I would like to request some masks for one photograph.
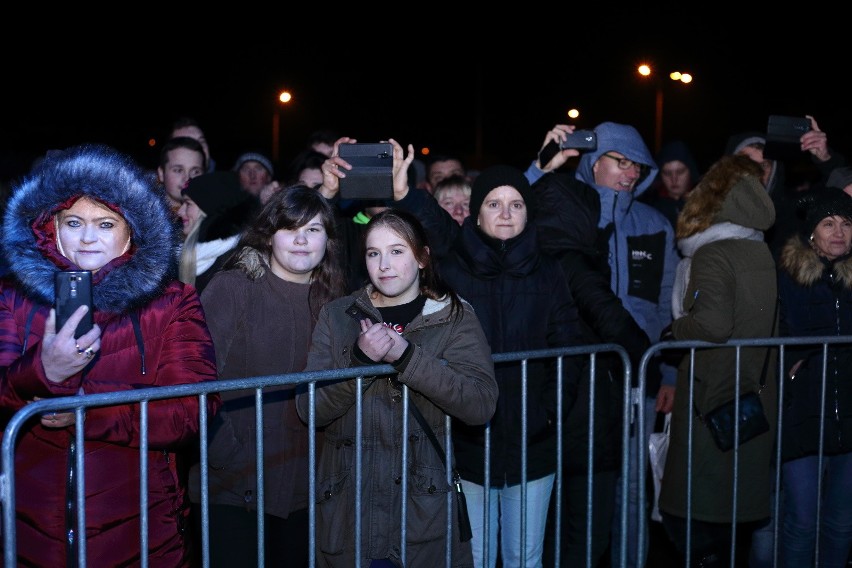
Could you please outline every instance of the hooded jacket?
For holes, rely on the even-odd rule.
[[[3,253],[15,261],[0,287],[0,409],[5,424],[13,413],[34,399],[200,382],[217,378],[213,347],[197,292],[174,279],[178,232],[163,195],[157,193],[146,173],[129,158],[105,146],[83,145],[49,156],[16,186],[6,209],[2,237]],[[41,361],[41,341],[54,296],[53,277],[58,270],[80,270],[57,249],[53,218],[58,210],[69,207],[80,195],[93,198],[121,214],[131,228],[131,249],[93,274],[94,321],[102,329],[101,348],[83,371],[56,385],[47,379]],[[140,528],[139,505],[140,429],[138,404],[87,409],[85,424],[87,558],[96,565],[123,565],[140,562]],[[18,553],[21,564],[48,566],[66,564],[66,504],[74,495],[66,492],[70,450],[76,427],[49,429],[35,421],[20,437],[15,456]],[[198,397],[150,401],[148,434],[149,562],[159,565],[180,566],[188,563],[188,547],[185,540],[188,506],[176,462],[179,452],[198,438]],[[214,413],[220,401],[216,396],[208,397],[209,410]]]
[[[776,309],[775,264],[768,247],[763,241],[762,232],[774,223],[774,208],[759,179],[759,168],[746,157],[726,157],[714,164],[690,195],[678,223],[679,245],[685,257],[678,271],[683,283],[678,286],[683,314],[671,324],[675,340],[696,340],[720,343],[733,339],[772,337]],[[728,524],[732,517],[732,509],[735,451],[721,452],[699,417],[736,396],[737,351],[733,348],[695,350],[694,381],[690,378],[690,357],[684,358],[678,370],[677,391],[672,412],[669,446],[659,504],[661,511],[683,518],[687,516],[687,497],[689,426],[692,418],[692,516],[697,520]],[[767,365],[767,376],[761,378],[767,348],[743,348],[740,357],[740,393],[760,390],[761,379],[765,383],[760,397],[771,430],[743,444],[738,451],[738,491],[737,518],[739,522],[753,521],[770,517],[769,476],[777,411],[777,394],[771,357]]]
[[[672,226],[662,213],[638,199],[651,185],[659,170],[650,152],[636,129],[631,126],[610,122],[604,122],[595,127],[598,141],[597,149],[581,155],[575,174],[575,178],[594,188],[600,198],[600,215],[598,225],[608,246],[608,263],[611,273],[611,287],[634,319],[652,341],[657,340],[671,321],[671,296],[676,266],[679,260]],[[632,191],[619,191],[595,184],[593,167],[603,154],[612,151],[618,152],[628,159],[648,166],[647,174],[638,180]],[[663,384],[674,384],[675,370],[667,365],[661,365]],[[656,396],[660,378],[649,375],[646,396]],[[526,173],[528,179],[540,177],[541,171],[531,166]]]

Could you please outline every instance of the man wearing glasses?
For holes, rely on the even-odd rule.
[[[556,170],[572,157],[580,156],[574,177],[593,188],[600,197],[599,244],[608,243],[606,252],[612,288],[636,322],[655,343],[672,320],[672,289],[678,258],[673,227],[662,213],[637,199],[652,185],[659,170],[638,131],[630,125],[606,122],[595,127],[598,148],[581,154],[577,149],[562,149],[546,164],[534,162],[525,173],[531,184],[546,173]],[[667,413],[672,409],[676,368],[652,360],[649,364],[644,401],[637,395],[630,416],[630,467],[627,496],[621,496],[621,482],[600,484],[596,474],[593,501],[593,565],[597,564],[601,552],[607,545],[601,537],[609,527],[601,527],[599,523],[611,523],[612,566],[620,565],[621,505],[626,504],[628,508],[627,566],[645,566],[649,541],[645,535],[644,558],[638,558],[638,505],[640,492],[646,489],[638,485],[638,426],[637,419],[644,419],[644,438],[641,442],[646,448],[654,426],[657,412]],[[558,125],[546,135],[544,143],[563,140],[575,127],[567,125]],[[608,490],[614,497],[616,508],[602,511]],[[639,370],[634,368],[634,394]]]

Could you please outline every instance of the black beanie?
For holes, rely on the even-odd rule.
[[[528,211],[528,218],[531,218],[534,210],[534,202],[533,193],[530,185],[522,171],[514,167],[506,165],[495,165],[484,169],[477,176],[472,185],[469,207],[470,212],[474,219],[478,217],[480,208],[489,192],[500,186],[509,186],[514,188],[522,195]]]
[[[804,220],[801,230],[801,236],[806,242],[810,238],[819,222],[830,216],[840,216],[852,220],[852,198],[842,190],[830,187],[825,189],[811,191],[799,199],[798,204],[800,208],[804,210]]]
[[[194,178],[190,179],[188,186],[183,191],[209,218],[227,210],[248,198],[249,194],[242,189],[239,183],[239,177],[237,173],[230,171],[217,171],[203,174]]]

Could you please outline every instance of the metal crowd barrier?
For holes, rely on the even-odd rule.
[[[201,485],[201,563],[209,567],[208,429],[207,396],[216,392],[255,389],[256,427],[260,432],[263,422],[263,392],[266,387],[307,383],[311,410],[309,418],[309,464],[314,473],[317,459],[314,405],[314,395],[317,381],[344,379],[364,380],[368,376],[396,373],[391,365],[374,366],[216,381],[199,384],[149,388],[139,390],[44,399],[27,405],[16,413],[5,428],[2,443],[2,470],[0,474],[0,496],[4,565],[13,566],[16,562],[14,444],[29,420],[46,412],[75,411],[77,424],[82,424],[86,408],[131,404],[140,404],[141,457],[140,468],[146,470],[148,403],[157,400],[194,396],[199,397]],[[648,364],[654,356],[667,349],[687,349],[692,358],[700,348],[730,348],[739,351],[742,347],[779,346],[778,366],[783,369],[785,347],[791,345],[821,345],[825,353],[830,344],[852,343],[852,337],[824,337],[733,340],[723,344],[687,341],[662,342],[650,347],[641,360],[636,387],[631,386],[632,372],[626,351],[620,345],[610,344],[497,354],[493,355],[494,364],[520,360],[522,367],[522,435],[526,439],[527,409],[527,362],[538,359],[554,359],[557,371],[557,472],[554,485],[555,521],[554,560],[558,567],[561,558],[560,526],[562,522],[561,497],[563,486],[563,362],[565,357],[582,357],[590,366],[588,449],[590,456],[594,451],[595,374],[598,355],[609,353],[619,357],[624,368],[622,404],[624,416],[635,417],[634,409],[641,406],[644,399]],[[78,451],[77,455],[78,560],[80,566],[87,566],[85,526],[84,452]],[[257,435],[258,479],[257,513],[258,525],[258,566],[264,565],[263,435]],[[141,523],[140,540],[141,566],[148,567],[147,492],[146,475],[141,475],[140,505]],[[361,488],[361,397],[359,393],[356,403],[356,413],[355,510],[360,510]],[[620,491],[627,496],[628,468],[637,466],[628,462],[631,420],[622,420]],[[588,459],[588,481],[586,489],[586,565],[591,564],[592,490],[593,459]],[[638,468],[639,488],[646,488],[647,438],[643,420],[637,420],[637,449],[642,467]],[[620,546],[622,566],[626,563],[628,515],[625,506],[620,513],[621,539],[610,546]],[[312,501],[309,506],[310,566],[315,566],[316,504]],[[640,491],[638,534],[645,537],[648,530],[645,491]],[[522,471],[521,508],[526,511],[526,447],[522,446]],[[406,515],[407,469],[403,467],[401,518]],[[401,402],[403,415],[408,416],[409,392],[405,386]],[[486,429],[486,485],[488,484],[490,432]],[[360,550],[360,519],[355,519],[356,559]],[[75,429],[78,448],[84,446],[84,427]],[[444,564],[450,567],[452,538],[448,538]],[[406,527],[402,526],[400,549],[405,560]],[[488,518],[486,514],[484,557],[487,565],[488,536]],[[316,493],[316,477],[309,477],[309,495]],[[446,447],[451,448],[450,417],[447,421]],[[777,565],[778,529],[776,525],[774,549]],[[780,463],[780,428],[775,462]],[[401,458],[403,465],[407,462],[407,449],[404,443]],[[779,502],[777,491],[773,509],[777,518]],[[451,519],[448,513],[446,531],[451,536]],[[403,421],[403,440],[407,437],[408,423]],[[640,557],[644,551],[644,538],[639,538]],[[693,393],[676,393],[692,400]],[[783,396],[783,380],[779,385],[779,397]],[[449,462],[446,472],[448,483],[451,476]],[[488,495],[486,491],[484,509],[488,511]],[[448,491],[448,505],[454,496]],[[779,426],[783,415],[779,406]],[[735,379],[739,385],[739,372]]]

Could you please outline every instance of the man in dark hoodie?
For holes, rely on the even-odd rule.
[[[689,148],[683,140],[674,140],[665,144],[660,151],[656,160],[660,170],[659,182],[652,185],[651,189],[643,195],[641,200],[651,205],[665,215],[674,228],[677,223],[677,218],[685,203],[687,195],[698,182],[700,175],[698,166]]]

